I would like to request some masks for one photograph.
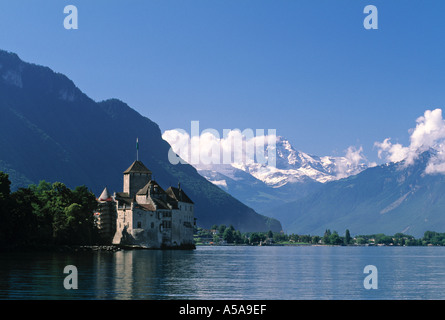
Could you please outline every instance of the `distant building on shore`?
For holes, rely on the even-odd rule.
[[[99,198],[98,223],[101,234],[104,239],[111,239],[111,243],[117,245],[150,248],[194,248],[193,232],[195,224],[194,211],[194,203],[181,188],[180,183],[177,187],[170,187],[165,191],[152,177],[152,172],[140,161],[136,160],[123,174],[123,192],[117,192],[110,198],[106,187]]]

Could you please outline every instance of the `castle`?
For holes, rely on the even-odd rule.
[[[156,248],[194,248],[193,233],[195,224],[194,211],[194,204],[178,184],[178,188],[170,187],[165,191],[152,177],[152,172],[140,161],[136,160],[123,174],[123,192],[117,192],[110,196],[106,187],[98,199],[99,210],[96,214],[99,230],[104,240],[116,245],[131,247]]]

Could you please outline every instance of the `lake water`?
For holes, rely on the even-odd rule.
[[[0,299],[146,299],[150,300],[171,299],[199,299],[203,300],[222,299],[276,300],[327,299],[343,300],[348,299],[445,299],[445,247],[329,247],[325,246],[265,247],[224,246],[218,247],[199,246],[195,251],[165,251],[139,250],[114,252],[50,253],[4,253],[0,255]],[[66,276],[63,272],[65,265],[75,265],[78,271],[78,290],[66,290],[62,284]],[[365,289],[363,283],[366,275],[363,270],[366,265],[375,265],[378,271],[378,289]]]

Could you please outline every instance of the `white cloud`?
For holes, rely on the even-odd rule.
[[[383,142],[379,143],[380,142],[375,142],[375,146],[379,149],[378,152],[378,156],[381,160],[385,155],[385,160],[389,162],[398,162],[403,160],[407,158],[409,152],[409,148],[405,147],[404,147],[400,144],[393,144],[390,142],[390,138],[386,138]]]
[[[435,173],[445,173],[445,121],[442,116],[442,109],[436,109],[434,110],[426,110],[423,116],[419,117],[416,121],[416,127],[410,130],[410,146],[404,146],[398,143],[392,144],[389,137],[382,142],[376,142],[375,145],[378,149],[378,157],[390,162],[394,162],[405,161],[406,166],[412,165],[419,155],[426,151],[433,149],[438,153],[431,157],[427,166],[425,172],[430,174]]]
[[[364,166],[370,166],[366,157],[364,156],[362,147],[358,148],[354,147],[355,146],[349,146],[344,157],[335,159],[336,167],[336,174],[337,178],[344,178],[353,175],[357,174],[362,170]],[[371,164],[372,167],[375,164]]]
[[[161,137],[171,145],[173,151],[188,163],[198,167],[213,164],[230,164],[235,163],[242,164],[257,163],[275,166],[274,158],[275,146],[277,137],[273,134],[267,135],[254,135],[253,130],[247,129],[242,132],[239,130],[230,130],[224,133],[222,139],[216,130],[208,129],[204,130],[200,135],[191,137],[185,130],[179,129],[165,131]]]
[[[425,169],[425,173],[428,174],[437,174],[435,173],[445,174],[445,154],[443,151],[443,146],[441,149],[435,157],[431,158]]]

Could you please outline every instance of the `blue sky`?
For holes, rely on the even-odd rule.
[[[119,98],[160,125],[162,131],[179,127],[190,132],[190,121],[199,120],[201,129],[213,128],[222,133],[222,129],[277,129],[277,134],[288,138],[295,148],[316,155],[341,155],[350,146],[363,147],[365,155],[372,161],[379,161],[373,143],[391,137],[394,142],[408,143],[410,129],[426,109],[442,108],[445,104],[445,3],[439,0],[421,1],[336,0],[111,0],[39,0],[1,0],[0,5],[0,48],[17,53],[23,60],[47,66],[70,77],[81,90],[97,101],[110,98]],[[363,8],[369,4],[376,5],[379,15],[379,30],[365,30],[363,26]],[[63,7],[70,4],[76,5],[79,12],[79,30],[65,30]]]

